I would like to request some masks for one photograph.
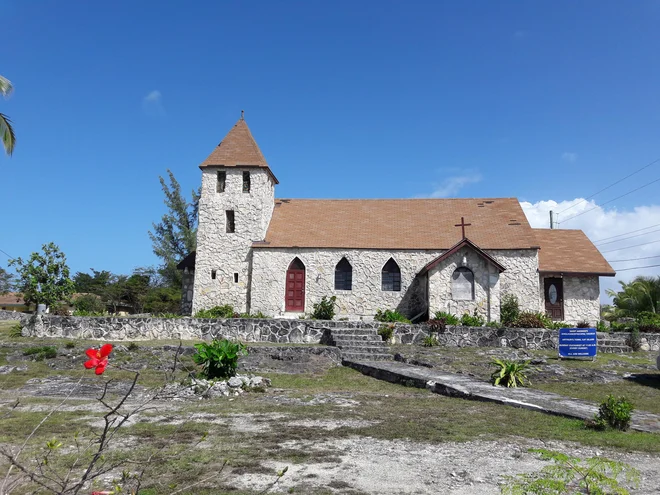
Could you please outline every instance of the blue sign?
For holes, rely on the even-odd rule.
[[[559,357],[595,357],[597,352],[597,336],[595,328],[563,328],[559,330]]]

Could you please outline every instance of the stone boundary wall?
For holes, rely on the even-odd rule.
[[[0,321],[11,321],[13,320],[18,321],[22,319],[24,318],[22,317],[26,317],[30,316],[24,313],[4,310],[0,310]]]
[[[294,319],[223,319],[127,317],[72,317],[26,315],[15,313],[27,317],[23,322],[23,336],[105,340],[112,341],[133,341],[166,339],[181,340],[209,340],[220,337],[237,339],[247,342],[304,343],[324,343],[328,341],[329,330],[333,328],[378,329],[383,323],[376,322],[306,320]],[[543,329],[505,328],[448,326],[445,331],[436,334],[441,345],[452,347],[480,346],[487,347],[506,347],[536,349],[556,349],[558,344],[558,330]],[[424,324],[398,324],[394,324],[396,342],[406,344],[421,343],[428,334],[428,326]],[[652,351],[660,350],[660,334],[642,333],[641,337]],[[626,342],[630,333],[599,333],[599,340]]]

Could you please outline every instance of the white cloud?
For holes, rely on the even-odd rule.
[[[427,195],[417,196],[419,197],[442,198],[455,196],[463,187],[469,184],[480,182],[482,178],[481,174],[477,173],[472,173],[465,175],[448,177],[439,183],[434,183],[433,185],[434,191]]]
[[[561,157],[565,161],[570,162],[568,163],[573,163],[577,161],[578,156],[576,153],[572,152],[564,152]]]
[[[558,217],[559,224],[556,228],[569,229],[581,229],[596,245],[615,270],[660,264],[660,242],[651,242],[660,240],[660,205],[639,206],[629,211],[619,211],[614,208],[605,210],[591,201],[579,198],[569,201],[558,202],[550,200],[535,203],[521,202],[522,207],[533,228],[549,228],[549,211],[561,212]],[[616,277],[601,277],[601,300],[606,303],[605,288],[619,289],[618,280],[629,281],[638,275],[660,275],[660,267],[618,271]],[[569,217],[587,212],[572,219]],[[634,258],[651,258],[637,260]]]
[[[162,101],[162,93],[158,90],[153,90],[144,97],[142,101],[142,108],[145,114],[152,116],[165,116],[165,110]]]

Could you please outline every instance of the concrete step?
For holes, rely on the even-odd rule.
[[[619,353],[621,354],[626,353],[633,352],[632,348],[628,346],[618,345],[620,346],[604,346],[598,345],[598,353]]]
[[[333,335],[333,340],[338,346],[341,343],[354,343],[383,342],[382,338],[377,335],[362,335],[364,336],[347,335],[345,336]]]
[[[381,353],[377,354],[369,354],[358,352],[342,352],[342,361],[357,362],[380,361],[393,361],[393,356],[390,354]]]
[[[389,350],[387,346],[338,346],[342,353],[342,354],[347,353],[357,352],[365,354],[370,354],[387,353]]]
[[[331,334],[340,336],[355,335],[378,335],[376,329],[358,329],[340,328],[331,329]]]

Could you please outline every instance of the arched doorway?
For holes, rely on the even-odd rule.
[[[296,257],[289,266],[286,273],[285,311],[300,312],[304,312],[305,296],[305,267],[299,258]]]

